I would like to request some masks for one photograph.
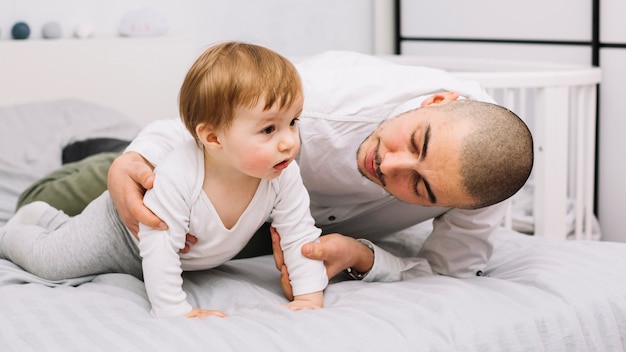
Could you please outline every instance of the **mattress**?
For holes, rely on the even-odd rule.
[[[44,281],[25,272],[8,261],[0,260],[0,347],[4,351],[177,351],[482,351],[622,351],[626,349],[626,244],[602,242],[553,240],[523,235],[504,228],[494,236],[495,250],[484,276],[462,279],[439,276],[430,276],[392,283],[372,283],[335,279],[326,290],[325,308],[313,311],[291,311],[283,306],[286,302],[279,285],[279,275],[270,256],[236,260],[212,270],[184,273],[184,288],[193,305],[227,312],[227,318],[209,317],[203,320],[182,318],[152,318],[143,283],[128,274],[108,274],[56,282]],[[386,244],[391,251],[411,243],[418,246],[422,236],[410,236],[406,230],[390,238]],[[429,230],[423,225],[419,233],[426,234]]]

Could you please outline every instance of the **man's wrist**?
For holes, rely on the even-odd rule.
[[[346,269],[345,272],[351,277],[356,280],[361,280],[366,277],[372,268],[374,264],[375,257],[373,244],[369,241],[362,239],[357,239],[357,241],[363,245],[359,250],[363,251],[363,254],[357,255],[357,262],[353,266]]]

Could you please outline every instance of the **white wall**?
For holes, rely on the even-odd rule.
[[[591,41],[591,0],[529,0],[517,2],[509,1],[476,0],[472,1],[458,0],[442,0],[427,2],[416,0],[402,0],[401,5],[401,33],[403,37],[442,39],[467,39],[565,41]],[[444,56],[448,55],[481,58],[530,61],[542,61],[577,64],[591,64],[591,51],[590,47],[578,46],[494,43],[457,42],[445,41],[403,41],[401,48],[403,54]]]
[[[70,0],[0,0],[0,40],[11,40],[11,28],[17,21],[24,21],[31,26],[31,39],[41,38],[42,27],[48,20],[61,23],[64,37],[71,37],[78,23],[89,22],[94,26],[94,36],[104,37],[117,35],[120,21],[127,12],[146,7],[153,8],[166,16],[170,34],[194,35],[200,46],[223,40],[242,40],[268,46],[285,55],[296,56],[309,55],[332,49],[356,51],[366,53],[373,53],[373,0],[269,0],[259,1],[237,0]]]
[[[614,48],[605,47],[600,49],[600,65],[603,70],[603,81],[600,88],[599,156],[598,199],[598,216],[607,240],[626,242],[626,218],[623,211],[626,198],[626,164],[624,155],[626,150],[626,140],[624,136],[626,129],[626,106],[623,102],[626,77],[626,25],[623,20],[626,12],[626,3],[622,0],[602,0],[600,11],[601,18],[600,27],[600,39],[602,43],[617,44]]]
[[[406,36],[417,36],[439,38],[475,38],[541,40],[551,39],[570,40],[591,39],[591,31],[590,0],[536,0],[514,1],[476,0],[471,1],[463,0],[440,0],[427,2],[420,0],[402,0],[402,33]]]

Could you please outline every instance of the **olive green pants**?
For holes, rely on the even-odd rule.
[[[120,153],[99,153],[79,161],[66,164],[37,181],[22,193],[18,200],[17,209],[26,204],[36,201],[43,201],[71,216],[78,214],[93,200],[107,189],[107,172],[112,162]],[[271,241],[269,234],[269,224],[265,224],[253,237],[245,248],[234,258],[236,259],[272,254]]]

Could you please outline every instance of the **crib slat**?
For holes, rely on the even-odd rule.
[[[568,124],[569,93],[566,86],[538,88],[536,92],[535,141],[535,176],[534,202],[535,228],[535,235],[540,236],[564,239],[566,235],[567,183],[567,174],[568,134],[564,130]]]
[[[595,218],[594,211],[595,173],[595,155],[596,133],[595,109],[597,102],[596,91],[597,87],[594,83],[580,88],[584,93],[584,99],[580,99],[586,103],[580,108],[581,119],[585,120],[585,125],[584,129],[586,133],[586,147],[584,152],[585,168],[585,187],[584,191],[585,195],[585,220],[584,239],[592,239],[593,226]]]
[[[574,233],[575,239],[579,240],[583,238],[583,222],[589,223],[588,219],[583,219],[584,215],[584,209],[586,206],[584,196],[584,181],[585,157],[586,141],[584,132],[585,124],[585,117],[580,115],[584,110],[586,101],[585,100],[583,88],[572,88],[577,108],[572,111],[572,116],[575,121],[572,121],[576,127],[575,163],[576,169],[575,173],[576,177],[574,204],[575,212],[575,224]]]

